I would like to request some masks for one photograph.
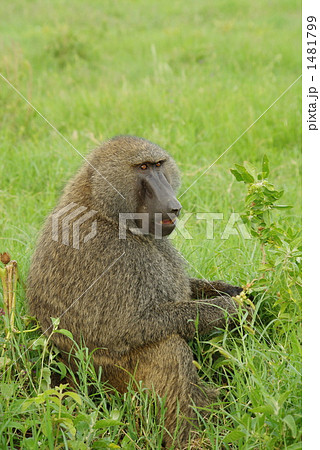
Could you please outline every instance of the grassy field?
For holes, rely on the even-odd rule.
[[[182,172],[181,202],[185,213],[223,213],[223,220],[216,221],[214,239],[206,240],[206,223],[192,215],[185,226],[194,239],[185,239],[178,231],[172,241],[189,262],[191,275],[243,285],[264,275],[264,288],[256,291],[253,331],[242,326],[191,344],[200,366],[199,374],[204,381],[222,386],[222,400],[212,419],[202,424],[190,448],[301,449],[301,274],[294,251],[301,227],[301,79],[297,82],[204,174],[207,169],[300,75],[300,2],[294,0],[272,1],[200,0],[196,2],[168,1],[154,3],[144,0],[117,2],[97,0],[93,2],[55,0],[51,2],[12,0],[1,5],[0,72],[47,120],[43,119],[4,79],[0,78],[0,252],[7,251],[18,263],[22,283],[18,286],[15,328],[19,331],[31,330],[36,324],[28,320],[23,286],[38,233],[46,216],[54,206],[66,182],[83,161],[75,149],[84,155],[104,140],[118,134],[131,134],[144,137],[161,145],[174,156]],[[101,448],[160,449],[162,424],[155,422],[155,402],[142,390],[121,396],[114,392],[106,396],[98,377],[93,374],[84,348],[79,353],[79,389],[53,393],[49,388],[51,375],[56,371],[64,373],[65,369],[58,361],[56,351],[38,332],[14,333],[6,342],[3,321],[0,325],[0,448],[43,449],[65,448],[76,449]],[[272,220],[286,231],[287,240],[277,247],[267,247],[267,255],[275,264],[261,272],[261,252],[258,239],[245,240],[238,234],[222,240],[221,235],[232,212],[243,213],[246,191],[244,184],[236,181],[229,169],[246,160],[260,166],[263,154],[267,154],[270,162],[270,181],[285,191],[281,203],[293,205],[292,209],[275,212]]]

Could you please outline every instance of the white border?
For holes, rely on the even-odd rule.
[[[303,255],[304,259],[303,270],[303,446],[304,450],[319,448],[319,430],[320,426],[319,419],[320,415],[318,410],[320,402],[320,396],[318,384],[320,377],[319,364],[320,348],[320,298],[318,284],[320,280],[320,251],[318,225],[320,198],[319,182],[320,178],[320,131],[309,131],[307,121],[309,117],[308,110],[309,99],[307,96],[309,87],[311,83],[311,74],[307,67],[307,42],[306,31],[307,17],[312,15],[317,18],[316,61],[317,68],[314,72],[314,85],[320,93],[320,0],[303,0],[302,7],[302,124],[303,136],[302,140],[303,156]],[[320,130],[320,95],[317,106],[317,125]]]

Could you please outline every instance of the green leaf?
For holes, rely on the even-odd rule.
[[[65,377],[67,372],[67,368],[64,363],[60,362],[58,362],[55,364],[59,367],[60,371],[60,374],[59,374],[61,378],[64,378]]]
[[[227,351],[221,347],[217,347],[218,350],[221,355],[228,359],[232,359],[233,358],[232,354]]]
[[[280,237],[274,234],[273,234],[271,239],[273,242],[273,244],[279,246],[277,247],[281,247],[283,243]]]
[[[81,438],[82,436],[85,437],[89,432],[90,427],[89,423],[82,421],[81,422],[77,422],[76,426],[77,432],[77,437]]]
[[[104,439],[100,439],[93,442],[92,447],[93,449],[98,448],[106,449],[107,448],[112,448],[114,449],[121,448],[121,447],[111,442],[111,444],[105,437]]]
[[[60,322],[60,318],[59,317],[57,318],[50,317],[50,318],[52,322],[53,327],[58,326]]]
[[[243,431],[235,429],[235,430],[232,431],[227,435],[223,438],[223,442],[226,443],[230,443],[235,442],[242,438],[246,436],[246,435]]]
[[[247,325],[243,325],[243,327],[249,334],[253,335],[255,334],[255,330],[251,327]]]
[[[49,368],[45,367],[42,372],[41,387],[43,391],[44,391],[49,388],[50,388],[51,382],[51,372]]]
[[[270,213],[267,209],[267,211],[263,212],[263,219],[264,223],[268,226],[266,227],[270,227],[271,221]]]
[[[255,413],[260,413],[268,415],[272,415],[274,412],[274,410],[272,406],[270,405],[263,405],[251,409],[252,412]]]
[[[106,443],[106,439],[101,439],[94,441],[92,444],[92,448],[95,449],[105,449],[108,444]]]
[[[291,205],[273,205],[273,208],[278,209],[290,209],[294,207]]]
[[[58,396],[59,396],[59,393],[54,389],[47,389],[43,394],[47,396],[48,397],[53,395]]]
[[[201,366],[197,361],[193,360],[192,362],[195,367],[199,370],[201,370]]]
[[[40,337],[34,340],[31,345],[32,350],[34,350],[38,348],[38,347],[42,348],[46,346],[47,340],[48,339],[44,336],[40,336]]]
[[[72,436],[75,436],[76,432],[76,428],[74,426],[73,422],[70,418],[66,418],[64,417],[62,418],[55,418],[53,419],[54,421],[55,422],[62,425],[70,432]]]
[[[248,161],[244,161],[244,166],[249,173],[255,178],[253,179],[257,179],[257,171],[253,164]]]
[[[269,174],[269,161],[267,155],[265,155],[263,156],[262,167],[262,174],[263,178],[267,178]]]
[[[102,419],[98,421],[97,421],[93,427],[94,429],[107,428],[107,427],[123,425],[123,423],[117,420],[111,419]]]
[[[9,400],[12,396],[14,392],[14,387],[15,387],[13,383],[5,383],[0,385],[0,391],[2,396],[7,400]]]
[[[33,402],[36,404],[41,404],[45,402],[46,401],[46,397],[42,394],[39,395],[33,399]]]
[[[250,230],[251,235],[254,237],[259,237],[259,235],[252,227]]]
[[[38,405],[44,403],[46,399],[44,395],[42,394],[39,395],[35,397],[31,398],[30,398],[24,401],[21,406],[22,411],[23,411],[27,410],[30,406],[30,405],[34,404]]]
[[[25,400],[23,404],[21,406],[21,410],[23,411],[27,410],[32,403],[33,403],[33,399],[29,399]]]
[[[8,429],[15,428],[13,429],[23,430],[28,429],[28,425],[25,423],[18,422],[12,421],[6,425]]]
[[[286,417],[282,419],[283,421],[288,427],[291,431],[293,439],[294,438],[295,438],[297,434],[297,429],[295,421],[292,415],[287,415]]]
[[[79,413],[74,419],[74,424],[76,425],[81,422],[84,422],[88,424],[88,427],[91,421],[91,416],[84,413]]]
[[[4,368],[8,365],[9,365],[11,361],[12,360],[7,357],[5,355],[4,357],[0,357],[0,369],[3,368]]]
[[[235,169],[230,169],[231,173],[233,174],[237,181],[244,181],[242,175]]]
[[[282,393],[279,398],[278,401],[280,407],[282,407],[285,402],[289,397],[291,393],[289,391],[285,391],[287,392]]]
[[[274,191],[273,194],[276,200],[278,200],[283,196],[284,192],[284,190],[279,190],[281,191]]]
[[[55,396],[50,396],[49,399],[51,403],[55,403],[58,407],[59,409],[61,406],[61,399]]]
[[[54,330],[54,333],[58,333],[64,335],[73,340],[73,336],[71,332],[69,330],[63,329],[57,329],[59,330]]]
[[[259,266],[258,271],[264,272],[268,270],[272,270],[274,267],[274,265],[269,263],[266,263]],[[262,288],[254,289],[257,291],[266,290],[266,287]]]
[[[255,181],[253,176],[248,172],[244,166],[241,166],[237,164],[235,164],[237,170],[242,176],[242,178],[245,183],[252,183]]]
[[[71,391],[63,393],[63,396],[67,396],[71,397],[80,405],[82,404],[82,400],[80,396],[78,396],[80,395],[74,392]]]
[[[116,410],[112,410],[110,414],[110,418],[114,420],[119,420],[121,414],[119,410],[115,409]]]
[[[211,339],[208,341],[207,342],[212,345],[215,345],[221,343],[224,337],[224,335],[220,334],[216,336],[215,336]]]

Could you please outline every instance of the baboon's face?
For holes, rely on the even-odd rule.
[[[91,176],[92,196],[94,203],[91,207],[119,222],[119,226],[124,224],[121,220],[125,216],[125,226],[136,234],[151,234],[157,237],[167,236],[174,230],[181,206],[175,195],[180,183],[179,172],[174,160],[165,150],[149,141],[132,136],[120,136],[112,139],[104,144],[93,152],[90,158],[91,166],[98,168],[99,172],[93,171]]]
[[[139,196],[137,213],[145,213],[144,219],[136,219],[136,222],[142,232],[155,235],[166,236],[170,234],[174,229],[176,225],[176,220],[180,213],[181,205],[177,199],[171,185],[166,176],[166,158],[155,161],[145,161],[132,167],[137,177]]]

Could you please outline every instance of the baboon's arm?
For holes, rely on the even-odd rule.
[[[161,340],[173,334],[178,334],[186,340],[190,340],[194,337],[196,329],[200,335],[208,334],[218,328],[225,328],[227,319],[238,314],[238,307],[236,302],[230,297],[222,297],[201,301],[190,301],[173,303],[173,302],[158,305],[155,309],[149,310],[139,318],[134,328],[134,332],[130,339],[134,341],[134,346],[145,345],[151,342]]]
[[[234,296],[239,295],[243,289],[239,287],[235,286],[229,284],[219,280],[215,281],[209,281],[204,279],[190,278],[191,298],[196,299],[207,299],[211,298],[225,295]]]

